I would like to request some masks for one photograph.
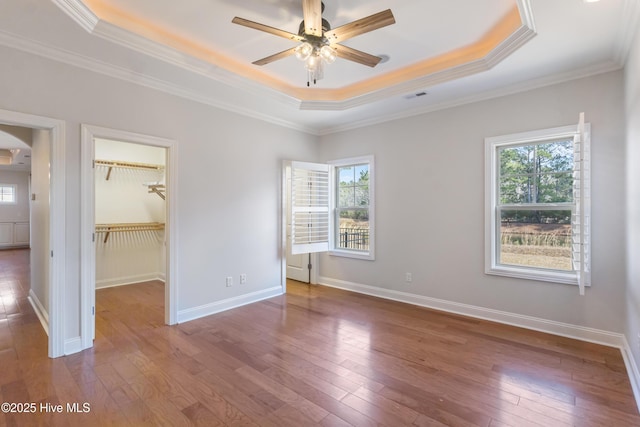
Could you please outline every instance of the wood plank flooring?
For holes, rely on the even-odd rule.
[[[0,251],[0,402],[38,404],[36,414],[0,413],[0,426],[102,426],[182,425],[211,426],[494,426],[640,426],[639,416],[619,350],[332,289],[290,282],[286,295],[172,327],[163,326],[163,284],[154,282],[97,291],[97,333],[94,349],[54,360],[46,358],[46,337],[26,298],[28,287],[28,251]],[[89,404],[89,413],[68,413],[66,404]],[[63,413],[45,413],[39,404],[63,405]]]

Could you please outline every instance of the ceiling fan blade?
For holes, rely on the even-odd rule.
[[[294,54],[297,47],[292,48],[272,55],[253,62],[252,64],[262,66],[286,57],[290,56]]]
[[[364,52],[339,44],[332,44],[331,47],[335,49],[336,55],[341,58],[362,64],[371,67],[375,67],[382,59],[380,57],[368,54]]]
[[[317,37],[322,37],[322,4],[321,0],[302,0],[303,16],[305,27],[305,34]]]
[[[361,19],[360,19],[325,32],[325,37],[332,43],[344,41],[355,36],[369,32],[395,23],[395,19],[390,9],[389,9]]]
[[[272,34],[281,37],[297,41],[302,41],[305,39],[298,35],[282,30],[262,24],[242,18],[234,17],[232,23]]]

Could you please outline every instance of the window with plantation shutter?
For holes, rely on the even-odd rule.
[[[290,208],[287,212],[287,252],[293,255],[322,252],[327,252],[331,255],[368,260],[374,260],[375,236],[374,157],[370,155],[336,160],[323,164],[292,161],[287,170],[287,197]]]
[[[486,155],[486,237],[485,273],[578,285],[582,295],[585,287],[590,285],[589,269],[590,261],[589,239],[590,233],[590,197],[589,174],[590,170],[589,125],[584,123],[582,114],[579,126],[569,126],[490,138],[485,139]]]
[[[329,251],[329,229],[330,225],[329,210],[330,197],[329,178],[329,166],[325,164],[318,164],[303,162],[292,162],[291,167],[291,253],[296,254]]]

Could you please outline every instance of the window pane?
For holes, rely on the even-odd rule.
[[[368,185],[364,186],[358,186],[354,188],[355,201],[353,206],[362,207],[369,207],[369,189]]]
[[[367,164],[362,164],[364,165],[359,165],[355,166],[355,177],[356,183],[360,185],[367,184],[368,184],[369,178],[369,165]]]
[[[499,263],[505,265],[526,266],[557,270],[572,271],[571,238],[571,210],[502,210],[501,215],[500,228]]]
[[[500,176],[515,174],[529,174],[534,172],[533,163],[533,159],[534,151],[533,146],[516,146],[518,147],[503,148],[499,149],[500,165]]]
[[[354,181],[354,167],[350,166],[338,168],[339,186],[346,186],[353,185]]]
[[[346,249],[361,250],[365,251],[369,250],[369,213],[368,209],[350,209],[348,210],[338,210],[338,219],[339,227],[337,231],[336,242],[336,248]]]
[[[572,171],[573,163],[573,140],[566,140],[549,143],[539,144],[536,151],[537,157],[537,166],[538,172],[568,172]]]
[[[339,187],[339,196],[338,207],[351,207],[355,206],[355,189],[352,187]]]
[[[537,177],[537,199],[539,203],[550,203],[573,202],[573,172],[565,172],[561,173],[542,174]]]
[[[533,195],[534,191],[533,180],[531,176],[511,176],[500,179],[500,204],[512,204],[533,203]]]
[[[553,203],[571,203],[573,199],[573,179],[572,175],[573,163],[573,140],[568,140],[555,141],[500,149],[498,153],[500,157],[499,200],[500,204]]]
[[[0,186],[0,202],[11,203],[15,202],[15,187],[11,185],[6,185],[4,186]]]

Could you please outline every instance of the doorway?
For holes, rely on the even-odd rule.
[[[326,190],[317,185],[318,172],[315,168],[326,169],[328,174],[328,167],[324,165],[285,160],[283,163],[282,176],[282,241],[284,252],[282,263],[282,289],[286,293],[286,281],[290,279],[310,284],[318,284],[318,253],[328,250],[328,203],[321,202],[328,197]],[[321,181],[327,181],[328,175],[321,171]],[[294,228],[297,233],[294,238],[293,234]],[[326,206],[318,208],[319,203]],[[320,222],[325,225],[317,226]],[[294,219],[294,212],[298,215]],[[301,204],[308,207],[303,208]],[[309,209],[311,205],[315,206]]]
[[[32,246],[38,246],[38,254],[44,262],[30,263],[30,275],[39,277],[40,304],[32,304],[48,336],[48,356],[54,358],[77,351],[71,339],[66,345],[64,336],[65,288],[65,258],[66,238],[65,205],[65,122],[56,119],[4,110],[0,110],[0,124],[32,129],[39,144],[48,157],[46,174],[48,181],[42,190],[47,194],[46,213],[42,219],[44,230],[40,233],[32,233],[31,240]]]
[[[290,279],[305,283],[311,283],[311,272],[312,268],[311,259],[311,254],[292,254],[292,247],[291,237],[292,227],[291,191],[291,167],[290,163],[285,165],[284,180],[285,210],[284,210],[286,219],[285,223],[286,243],[286,259],[285,263],[286,267],[286,279]]]
[[[174,191],[175,187],[175,144],[172,140],[82,124],[82,239],[81,256],[82,294],[81,334],[84,349],[92,346],[95,333],[95,298],[96,288],[145,281],[155,274],[164,281],[164,324],[176,324],[177,310],[175,272],[175,240],[173,233],[176,214]],[[133,192],[135,188],[143,191],[148,204],[133,212],[115,212],[108,207],[118,202],[117,197]],[[97,255],[110,262],[126,262],[126,272],[110,276],[104,266],[97,262]],[[124,259],[133,256],[127,250],[139,250],[145,244],[146,264],[142,271],[139,266]],[[149,216],[149,209],[163,209],[161,213]],[[153,270],[153,263],[164,267]],[[109,250],[119,243],[118,251]],[[101,268],[97,275],[97,268]]]

